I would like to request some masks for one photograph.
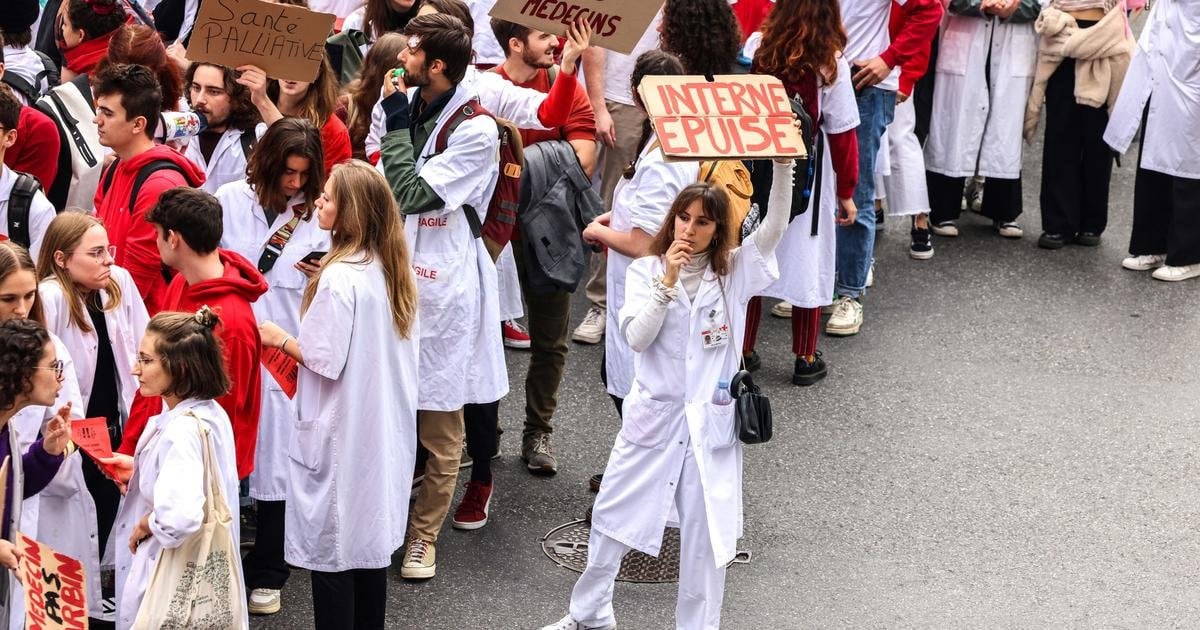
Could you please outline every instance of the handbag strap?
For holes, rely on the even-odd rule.
[[[745,357],[740,348],[741,344],[735,332],[733,321],[733,314],[729,308],[722,277],[719,273],[717,277],[723,305],[725,310],[731,338],[730,349],[735,352],[738,359],[738,365],[739,371],[745,369]],[[731,382],[731,395],[732,393],[732,380]]]
[[[203,522],[208,523],[213,521],[216,508],[216,497],[220,496],[215,464],[215,457],[212,451],[211,438],[211,431],[205,424],[194,412],[188,411],[187,415],[192,416],[196,421],[199,434],[201,439],[205,480],[205,504]]]

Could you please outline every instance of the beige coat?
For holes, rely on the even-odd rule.
[[[1035,23],[1035,29],[1040,35],[1035,79],[1027,102],[1024,126],[1024,139],[1031,141],[1036,130],[1048,80],[1065,58],[1076,59],[1076,74],[1075,95],[1077,103],[1093,107],[1106,106],[1110,112],[1122,85],[1130,61],[1134,41],[1127,27],[1122,4],[1118,4],[1093,26],[1081,29],[1073,16],[1052,7],[1044,7]]]

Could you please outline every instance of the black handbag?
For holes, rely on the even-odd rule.
[[[735,422],[739,440],[745,444],[759,444],[768,442],[773,434],[773,417],[769,399],[754,383],[750,372],[745,369],[744,358],[739,351],[739,369],[730,382],[729,391],[735,406]],[[718,281],[727,317],[730,323],[730,333],[732,341],[741,339],[734,333],[732,325],[733,317],[726,297],[722,279],[718,275]],[[735,344],[731,342],[730,349],[735,348]]]

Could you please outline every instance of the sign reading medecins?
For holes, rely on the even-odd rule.
[[[761,158],[772,157],[803,157],[805,153],[803,140],[793,123],[793,115],[785,88],[779,79],[765,75],[718,75],[711,81],[702,76],[647,76],[639,83],[639,94],[651,118],[664,154],[669,157],[691,159]]]
[[[208,62],[234,68],[243,65],[255,65],[263,69],[270,78],[311,82],[317,77],[324,55],[324,46],[335,18],[332,14],[315,12],[296,6],[270,3],[259,0],[204,0],[199,10],[186,53],[187,60]]]
[[[78,560],[57,552],[48,546],[18,532],[17,545],[23,554],[20,564],[19,572],[25,596],[26,628],[30,630],[88,629],[88,622],[84,568]]]
[[[594,30],[592,44],[627,54],[631,53],[659,10],[664,5],[664,0],[498,0],[490,12],[491,16],[557,35],[564,35],[569,25],[580,19],[590,24]]]

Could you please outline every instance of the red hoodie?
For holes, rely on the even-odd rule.
[[[231,385],[230,392],[218,400],[232,422],[239,478],[245,478],[253,469],[260,410],[260,359],[261,343],[256,319],[251,304],[267,291],[269,285],[253,263],[235,252],[219,249],[219,256],[225,267],[225,274],[220,278],[200,282],[189,286],[181,273],[177,274],[165,292],[162,311],[194,312],[204,305],[210,306],[222,319],[216,332],[223,344],[225,362]],[[126,425],[120,452],[132,455],[147,420],[161,410],[161,403],[156,399],[143,399],[139,396],[135,401]]]
[[[880,56],[891,67],[901,66],[898,91],[902,94],[911,95],[915,84],[927,71],[931,53],[931,46],[943,14],[943,6],[941,0],[908,0],[903,4],[893,1],[890,14],[889,29],[891,44]]]
[[[154,226],[145,221],[145,215],[164,191],[179,186],[200,186],[205,180],[204,171],[178,152],[164,145],[156,146],[130,159],[119,161],[107,194],[102,188],[110,167],[103,174],[95,196],[96,216],[104,222],[111,243],[117,247],[116,264],[129,271],[143,298],[148,313],[152,316],[163,309],[166,281],[163,276],[161,259],[156,244],[157,233]],[[187,177],[174,170],[166,169],[155,172],[142,184],[132,212],[128,207],[133,185],[139,171],[150,162],[163,159],[173,161]]]

